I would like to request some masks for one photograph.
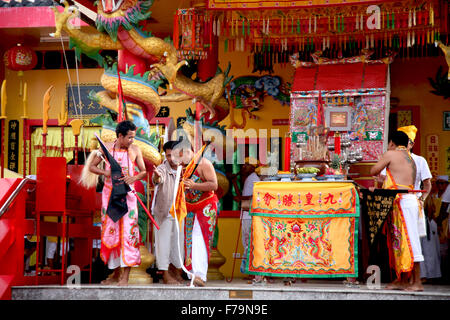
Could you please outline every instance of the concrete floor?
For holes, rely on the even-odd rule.
[[[12,300],[227,300],[231,299],[246,300],[450,300],[450,286],[438,285],[424,285],[425,290],[421,292],[410,292],[384,289],[384,283],[380,289],[370,289],[364,284],[351,287],[344,285],[342,279],[328,279],[324,280],[308,279],[306,283],[298,279],[290,286],[285,286],[282,279],[275,279],[275,283],[257,284],[248,284],[246,280],[238,278],[229,283],[224,280],[209,281],[204,288],[189,287],[189,281],[182,285],[165,285],[161,283],[146,285],[131,285],[126,287],[110,286],[95,284],[84,284],[79,287],[72,287],[56,285],[28,286],[12,287]]]

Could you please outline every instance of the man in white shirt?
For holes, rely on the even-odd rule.
[[[155,249],[156,263],[159,270],[163,272],[163,280],[164,284],[180,284],[183,282],[182,273],[182,263],[184,259],[184,238],[183,225],[180,225],[177,231],[175,218],[169,212],[173,202],[173,197],[176,175],[177,164],[172,157],[172,151],[178,143],[177,141],[169,141],[164,144],[163,149],[165,153],[166,160],[154,170],[152,181],[157,188],[155,191],[155,198],[154,207],[152,208],[156,221],[161,229],[155,231]]]
[[[444,273],[443,274],[443,278],[447,278],[447,274],[444,272],[448,269],[443,266],[447,264],[448,246],[448,237],[450,229],[447,215],[440,216],[440,210],[442,202],[442,198],[449,184],[449,175],[438,175],[435,182],[436,189],[430,196],[433,200],[435,207],[435,212],[433,218],[436,222],[438,226],[439,237],[440,243],[440,248],[443,265],[442,269]]]
[[[431,181],[432,175],[426,160],[421,156],[415,154],[411,152],[414,145],[417,129],[414,125],[397,128],[399,132],[400,130],[406,133],[409,138],[408,149],[416,165],[417,170],[416,174],[415,185],[415,189],[417,190],[421,189],[421,183],[423,183],[423,187],[424,193],[417,193],[418,198],[421,202],[422,208],[425,200],[431,191]]]
[[[431,196],[426,200],[424,209],[426,214],[427,221],[427,236],[420,239],[421,243],[422,252],[424,256],[424,261],[420,262],[420,274],[422,281],[431,281],[432,284],[436,278],[441,278],[442,275],[441,270],[441,265],[440,244],[438,231],[438,227],[434,219],[435,207],[434,202]]]
[[[439,215],[436,220],[439,227],[442,223],[448,217],[450,222],[450,183],[446,189],[441,198],[441,205]],[[450,265],[449,261],[448,249],[450,246],[450,239],[447,238],[448,243],[447,246],[447,252],[443,252],[442,257],[443,261],[442,266],[443,267],[442,274],[444,279],[444,283],[449,281],[448,277],[450,273],[449,266]],[[450,223],[448,223],[449,227],[448,228],[448,234],[450,234]]]
[[[449,184],[446,189],[442,196],[441,201],[441,205],[439,217],[440,218],[444,219],[448,217],[449,216],[450,208],[450,184]],[[449,229],[450,231],[450,226]]]
[[[249,213],[250,205],[252,199],[253,189],[254,183],[260,181],[260,178],[256,171],[258,164],[258,160],[252,157],[247,157],[244,164],[242,165],[240,173],[242,181],[244,181],[244,185],[242,191],[241,197],[237,197],[241,199],[241,237],[244,250],[243,257],[241,262],[240,271],[245,274],[246,257],[249,239],[250,230],[251,226],[251,217]]]

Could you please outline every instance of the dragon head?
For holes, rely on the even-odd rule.
[[[154,0],[97,0],[97,13],[96,26],[99,32],[105,31],[115,40],[117,36],[118,27],[122,26],[127,30],[137,27],[140,21],[148,19],[152,13],[149,10],[152,5]]]
[[[259,111],[262,107],[262,103],[264,100],[264,92],[255,88],[251,86],[242,86],[236,90],[236,95],[239,97],[240,101],[238,104],[242,105],[242,108],[248,110],[250,113],[255,111]]]
[[[61,32],[70,19],[76,17],[77,11],[78,11],[77,7],[73,6],[70,6],[68,2],[66,1],[61,1],[65,8],[63,12],[59,12],[58,8],[55,6],[51,7],[55,14],[55,21],[56,31],[53,33],[48,34],[52,37],[58,38],[61,36]]]
[[[101,9],[104,15],[109,15],[117,13],[123,15],[123,11],[126,6],[128,8],[133,5],[138,1],[122,0],[100,0],[98,4],[99,14]],[[124,4],[123,8],[122,4]]]
[[[164,61],[160,63],[153,64],[151,67],[156,69],[159,70],[169,83],[169,88],[172,89],[179,69],[184,65],[188,65],[188,62],[185,60],[183,60],[174,65],[175,64],[168,63],[168,61],[164,59],[163,58]]]

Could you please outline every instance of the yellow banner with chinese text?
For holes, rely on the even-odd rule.
[[[315,217],[324,216],[328,217],[337,216],[343,217],[356,216],[356,205],[357,195],[356,190],[353,184],[348,182],[257,182],[254,186],[251,211],[251,215],[264,216],[270,216],[274,214],[278,217]]]
[[[253,201],[251,210],[252,224],[247,255],[246,271],[250,274],[272,276],[295,277],[356,277],[358,273],[357,260],[359,208],[359,199],[352,183],[343,183],[333,182],[327,183],[259,182],[254,185]]]

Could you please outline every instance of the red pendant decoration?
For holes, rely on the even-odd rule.
[[[205,60],[212,47],[213,29],[213,20],[215,17],[207,14],[204,10],[196,8],[188,8],[186,9],[178,9],[174,17],[174,31],[173,35],[174,39],[174,45],[177,49],[179,58],[189,60]],[[218,34],[219,27],[217,27],[216,31]]]
[[[336,134],[334,138],[335,148],[335,153],[339,155],[341,154],[341,139],[339,135],[340,134]]]
[[[290,171],[291,145],[291,137],[289,136],[290,137],[285,137],[285,146],[284,163],[284,171]]]

